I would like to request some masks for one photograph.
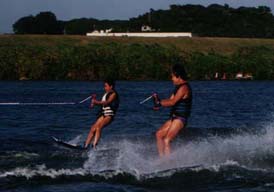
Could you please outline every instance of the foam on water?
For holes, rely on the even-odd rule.
[[[182,170],[182,168],[189,168],[194,171],[199,171],[202,169],[218,172],[221,166],[237,166],[252,170],[273,171],[274,157],[274,122],[265,127],[264,133],[245,133],[227,136],[214,136],[204,139],[190,141],[177,144],[170,156],[166,158],[159,159],[156,149],[155,140],[145,141],[135,140],[105,141],[101,143],[96,150],[90,149],[87,153],[87,158],[81,167],[72,169],[58,169],[48,168],[44,165],[38,165],[35,167],[19,167],[12,170],[0,173],[0,177],[15,176],[23,176],[29,178],[36,176],[46,176],[53,178],[63,175],[91,175],[104,173],[104,177],[112,177],[119,173],[127,173],[133,175],[138,179],[145,175],[155,175],[159,176],[158,172],[162,172],[163,176],[169,175]],[[73,139],[77,144],[81,138],[79,136]],[[109,170],[111,172],[106,174]]]
[[[3,160],[4,159],[10,160],[8,159],[29,159],[38,158],[39,156],[39,154],[37,153],[32,153],[24,151],[20,152],[14,151],[8,151],[10,152],[6,152],[2,154],[0,154],[0,158]]]
[[[78,146],[81,142],[82,135],[79,135],[77,136],[68,142],[68,143],[73,144],[77,144]]]
[[[244,133],[227,137],[219,136],[214,136],[201,140],[186,142],[176,146],[169,158],[159,159],[156,151],[155,150],[156,147],[154,141],[147,143],[142,143],[126,140],[121,141],[117,143],[109,143],[104,146],[107,150],[103,152],[102,150],[95,151],[89,150],[88,159],[84,164],[84,168],[95,172],[105,170],[115,170],[119,169],[128,172],[134,172],[140,174],[145,174],[164,170],[197,165],[202,165],[205,167],[209,167],[230,162],[236,163],[240,166],[244,166],[251,169],[256,168],[269,168],[273,167],[274,155],[274,123],[265,127],[265,133]],[[116,149],[113,148],[114,145]]]
[[[37,165],[36,167],[32,168],[27,168],[20,167],[22,168],[17,168],[13,170],[2,173],[0,173],[0,178],[11,176],[20,177],[25,177],[29,179],[35,176],[46,176],[51,178],[55,178],[62,175],[82,175],[82,176],[86,174],[86,171],[80,168],[78,169],[59,169],[59,170],[48,168],[44,165]]]

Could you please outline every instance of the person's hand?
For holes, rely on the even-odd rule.
[[[90,108],[93,108],[96,103],[96,94],[92,94],[91,99],[91,101]]]
[[[159,110],[159,109],[161,106],[161,101],[157,93],[154,93],[153,96],[154,107],[152,108],[155,110]]]

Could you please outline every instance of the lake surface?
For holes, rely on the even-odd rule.
[[[18,192],[33,191],[61,192],[66,191],[162,191],[274,191],[274,81],[196,81],[190,82],[193,90],[193,110],[187,129],[181,132],[172,144],[173,152],[169,158],[159,159],[156,148],[155,131],[168,119],[169,109],[164,107],[158,111],[153,111],[151,101],[142,105],[138,103],[156,91],[162,99],[170,96],[173,89],[172,83],[168,81],[140,81],[134,82],[118,81],[116,90],[120,93],[121,104],[113,123],[103,129],[102,137],[96,150],[91,149],[85,152],[63,148],[53,143],[51,136],[56,136],[72,143],[83,144],[89,131],[91,125],[95,120],[99,108],[89,108],[89,101],[79,104],[84,99],[94,92],[99,99],[103,93],[103,82],[63,81],[59,82],[49,81],[1,81],[0,89],[0,191],[14,191]]]

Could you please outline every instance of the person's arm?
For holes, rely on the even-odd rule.
[[[187,86],[184,86],[180,87],[175,95],[173,93],[169,99],[164,99],[160,101],[160,104],[164,107],[168,107],[173,106],[182,98],[187,98],[189,94],[189,90]]]
[[[116,93],[114,92],[113,92],[106,101],[103,101],[93,100],[93,103],[96,105],[107,105],[111,103],[115,98],[116,97]]]

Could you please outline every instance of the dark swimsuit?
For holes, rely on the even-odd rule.
[[[180,87],[184,86],[188,86],[189,90],[190,90],[190,94],[188,98],[182,99],[181,99],[175,103],[175,104],[171,109],[170,113],[170,117],[171,121],[175,120],[176,119],[180,120],[185,126],[187,124],[187,120],[190,115],[191,111],[192,101],[192,93],[191,88],[188,83],[185,83],[178,86],[176,86],[173,92],[173,95],[177,95],[176,94]]]
[[[180,116],[173,116],[169,119],[171,119],[171,121],[178,119],[179,120],[185,125],[187,124],[187,118]]]

